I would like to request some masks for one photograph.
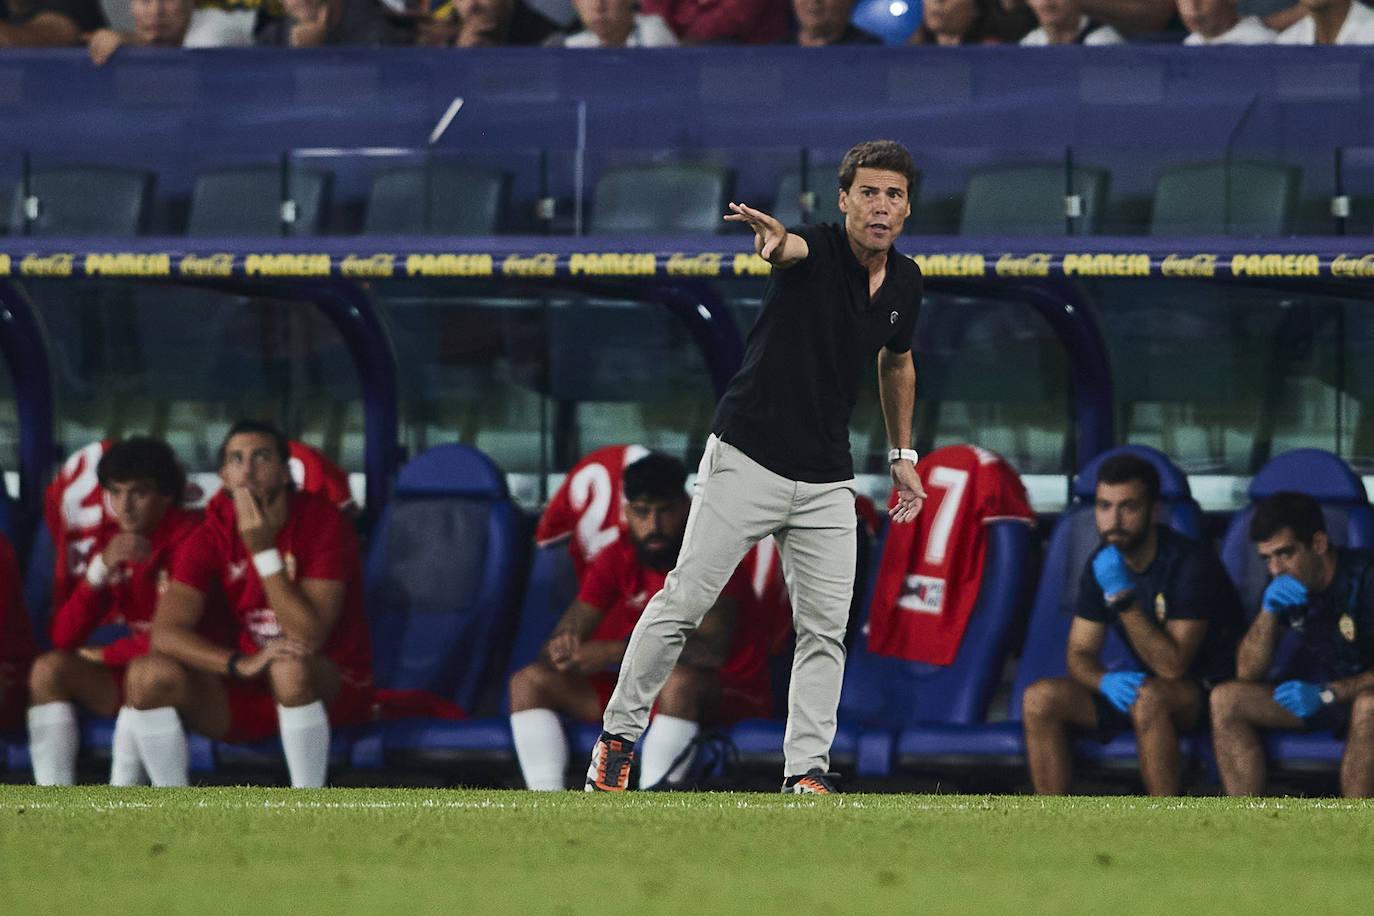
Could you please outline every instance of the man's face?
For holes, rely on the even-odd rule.
[[[1145,543],[1154,520],[1154,505],[1148,500],[1146,487],[1143,481],[1132,480],[1118,484],[1098,483],[1095,493],[1095,519],[1097,528],[1104,542],[1115,546],[1124,554],[1132,553]]]
[[[953,35],[964,35],[979,15],[976,0],[926,0],[923,7],[923,19],[928,28],[936,34]]]
[[[1189,31],[1208,37],[1213,37],[1226,31],[1237,22],[1236,0],[1178,0],[1177,4],[1181,19]]]
[[[317,16],[320,9],[326,5],[326,0],[283,0],[284,9],[289,16],[297,20],[311,21]]]
[[[682,543],[689,505],[688,497],[684,494],[679,497],[668,499],[645,498],[628,501],[625,506],[625,515],[628,531],[641,564],[664,573],[674,566]]]
[[[289,468],[278,453],[272,437],[263,433],[245,432],[232,435],[225,446],[224,463],[219,472],[223,485],[230,490],[245,488],[262,504],[274,502],[289,483]]]
[[[911,211],[907,177],[893,171],[860,166],[850,187],[839,191],[839,208],[845,215],[845,226],[848,236],[855,244],[868,251],[885,251],[893,245]]]
[[[1271,577],[1289,575],[1296,579],[1310,590],[1321,590],[1326,585],[1322,558],[1329,548],[1329,542],[1324,532],[1314,532],[1312,545],[1304,544],[1296,538],[1290,528],[1285,527],[1272,537],[1256,543],[1257,550]]]
[[[159,489],[153,479],[141,478],[129,481],[111,481],[105,489],[105,498],[107,507],[116,520],[122,532],[148,536],[155,529],[172,502],[172,497]]]
[[[1080,16],[1080,12],[1077,0],[1027,0],[1028,4],[1040,24],[1046,28],[1071,24],[1076,24]]]
[[[192,12],[192,0],[131,0],[130,9],[136,34],[143,40],[154,45],[180,46],[187,30]]]
[[[587,29],[605,41],[623,42],[633,27],[635,0],[572,0],[579,19]]]
[[[793,9],[801,31],[833,32],[842,32],[848,22],[853,6],[853,0],[793,0]]]

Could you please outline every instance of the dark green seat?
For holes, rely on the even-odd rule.
[[[605,170],[595,185],[588,230],[589,234],[640,234],[659,235],[716,234],[727,228],[723,218],[734,187],[735,172],[730,168],[706,163],[676,163],[612,166]]]
[[[1062,163],[1026,163],[989,166],[972,170],[966,185],[958,233],[965,235],[1061,236],[1066,234],[1065,168]],[[1073,189],[1081,198],[1082,214],[1074,223],[1074,235],[1093,234],[1099,232],[1102,210],[1109,190],[1110,174],[1106,169],[1089,166],[1074,166]]]
[[[364,234],[489,236],[499,232],[508,206],[511,176],[503,170],[449,163],[432,163],[384,169],[373,176],[363,227]]]
[[[1162,171],[1156,185],[1150,229],[1152,236],[1283,236],[1289,233],[1297,205],[1301,173],[1300,168],[1282,163],[1254,161],[1216,161],[1169,166]]]
[[[195,181],[189,207],[187,235],[196,237],[219,236],[280,236],[282,232],[282,180],[280,166],[263,164],[218,168],[202,172]],[[335,176],[330,171],[292,167],[289,176],[289,195],[296,205],[296,218],[288,233],[292,236],[313,236],[322,234],[327,226]]]
[[[156,180],[152,173],[137,169],[103,165],[73,164],[35,169],[31,173],[30,191],[38,200],[38,216],[29,226],[29,234],[43,236],[58,235],[131,236],[145,232]],[[15,187],[9,224],[11,234],[18,235],[24,232],[24,190],[21,183]]]

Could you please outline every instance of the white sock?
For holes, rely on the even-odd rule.
[[[326,781],[330,740],[330,731],[327,711],[323,701],[318,700],[305,705],[296,707],[277,706],[280,734],[292,788],[323,788]]]
[[[79,734],[75,706],[67,702],[51,702],[30,707],[27,713],[30,754],[36,785],[71,785],[75,783],[76,761],[79,744]]]
[[[165,707],[143,710],[126,707],[128,715],[126,720],[135,740],[138,754],[153,785],[161,787],[187,786],[188,782],[189,759],[186,735],[175,707]]]
[[[640,788],[650,789],[662,781],[679,782],[685,778],[692,761],[691,756],[683,756],[701,730],[697,722],[660,714],[653,719],[642,740],[640,751]],[[682,760],[674,766],[680,755]]]
[[[553,710],[536,708],[512,713],[510,717],[513,740],[519,764],[528,789],[540,791],[562,790],[566,788],[565,777],[570,752],[567,738],[557,714]]]
[[[113,730],[110,784],[114,786],[132,786],[147,785],[148,775],[143,765],[134,731],[131,714],[135,711],[130,707],[121,707]]]

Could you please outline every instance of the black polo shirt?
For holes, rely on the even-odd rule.
[[[1132,593],[1137,605],[1161,627],[1169,620],[1205,620],[1208,624],[1203,643],[1190,666],[1187,675],[1208,687],[1235,676],[1236,649],[1244,628],[1243,610],[1237,591],[1214,552],[1210,548],[1167,527],[1158,526],[1158,546],[1155,558],[1147,569],[1135,576]],[[1091,559],[1083,570],[1076,615],[1087,620],[1110,624],[1133,655],[1139,670],[1153,673],[1137,653],[1117,615],[1109,610],[1094,574]]]
[[[1310,593],[1304,606],[1285,608],[1279,612],[1282,621],[1299,635],[1301,643],[1290,674],[1317,682],[1348,678],[1374,667],[1374,552],[1338,549],[1338,564],[1332,580],[1324,592]]]
[[[909,351],[921,300],[923,280],[912,259],[889,249],[885,278],[876,298],[870,302],[868,272],[855,258],[842,225],[824,224],[789,229],[807,242],[810,255],[793,267],[772,270],[763,298],[762,310],[748,337],[743,363],[717,407],[714,433],[772,472],[793,480],[825,484],[854,477],[848,426],[866,372],[875,372],[874,359],[881,346],[897,353]]]

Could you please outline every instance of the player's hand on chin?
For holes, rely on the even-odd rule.
[[[261,503],[247,487],[237,487],[232,492],[239,532],[250,554],[273,548],[276,544],[276,537],[285,523],[287,511],[286,491],[284,487],[270,503]]]

